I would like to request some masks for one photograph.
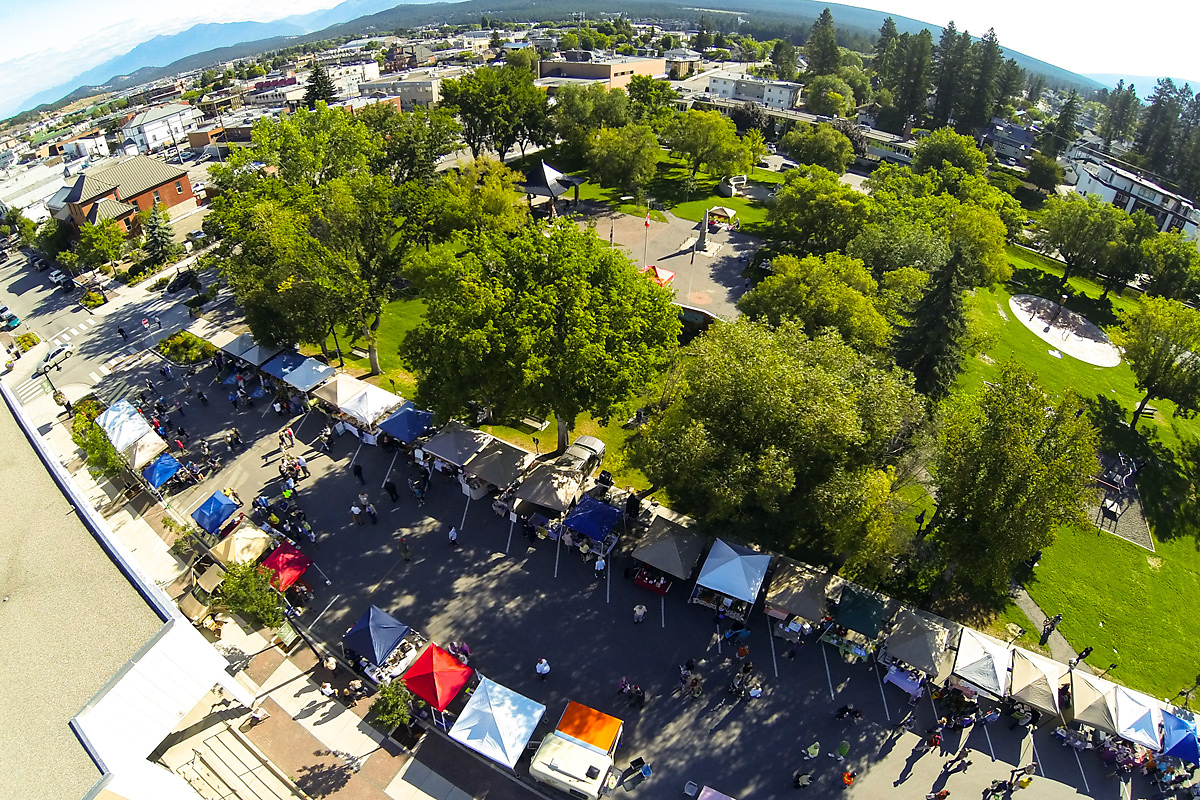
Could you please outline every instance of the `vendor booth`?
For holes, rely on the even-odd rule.
[[[142,471],[142,476],[151,487],[157,489],[161,487],[178,473],[183,467],[175,457],[169,453],[163,453]]]
[[[562,525],[566,530],[563,536],[563,545],[572,546],[576,543],[588,546],[584,553],[597,551],[606,555],[616,543],[618,537],[614,530],[623,517],[623,511],[586,494],[563,520]],[[590,541],[579,541],[580,535]]]
[[[415,636],[410,627],[400,622],[386,612],[373,605],[343,636],[342,643],[344,655],[363,671],[366,677],[377,684],[386,683],[404,673],[418,655],[419,647],[413,640]]]
[[[1005,698],[1009,682],[1009,670],[1012,659],[1012,651],[1009,646],[993,638],[964,627],[961,631],[952,676],[959,679],[959,684],[966,683],[964,688],[972,692],[982,691],[996,700]]]
[[[320,361],[291,352],[286,352],[275,357],[261,367],[265,373],[283,381],[293,388],[301,392],[308,392],[325,382],[335,373],[335,369]]]
[[[486,678],[481,678],[478,685],[448,733],[450,737],[483,756],[512,769],[523,753],[545,712],[545,706]]]
[[[355,397],[362,392],[364,383],[344,373],[340,373],[334,376],[324,384],[312,392],[316,398],[339,410]]]
[[[1081,670],[1071,670],[1070,677],[1073,717],[1075,721],[1083,723],[1112,734],[1119,733],[1116,718],[1116,685],[1109,681],[1089,674]]]
[[[366,444],[376,444],[376,436],[371,432],[378,423],[403,403],[403,399],[393,393],[340,372],[310,393],[334,410],[342,419],[339,429],[351,432]]]
[[[534,454],[500,439],[493,438],[463,465],[463,491],[474,499],[478,499],[492,491],[505,489],[517,481],[524,473],[534,459]]]
[[[825,619],[830,609],[836,602],[846,582],[837,576],[830,576],[825,570],[778,556],[775,561],[775,570],[765,598],[765,613],[780,622],[770,625],[773,635],[795,642],[819,627],[821,620]]]
[[[208,550],[210,554],[224,565],[255,562],[275,544],[271,536],[255,526],[243,523]]]
[[[313,561],[296,547],[287,542],[283,542],[264,560],[263,565],[276,574],[272,582],[280,591],[284,591],[300,580],[309,567],[313,565]]]
[[[403,674],[402,680],[410,691],[437,711],[442,712],[470,681],[475,671],[435,644],[430,643],[417,657]]]
[[[341,412],[357,422],[364,429],[373,429],[382,420],[404,403],[403,398],[393,393],[372,384],[363,382],[363,391],[353,397],[340,408]]]
[[[119,400],[95,418],[95,422],[104,432],[115,450],[123,453],[130,448],[140,439],[148,434],[154,434],[151,426],[132,404],[125,400]]]
[[[770,555],[760,553],[740,545],[730,544],[716,538],[703,565],[690,601],[709,608],[724,610],[725,615],[745,622],[757,598],[771,561]]]
[[[633,551],[632,556],[640,565],[633,578],[636,584],[661,596],[667,593],[675,580],[687,581],[691,578],[704,551],[705,539],[689,529],[691,519],[660,507],[652,519],[648,530],[639,546]]]
[[[1200,744],[1197,737],[1197,729],[1194,718],[1181,716],[1168,710],[1163,712],[1163,755],[1177,758],[1186,763],[1193,764],[1200,763]]]
[[[433,412],[420,410],[415,407],[411,402],[406,402],[400,408],[379,424],[379,429],[384,433],[405,444],[411,444],[424,435],[428,431],[434,416]]]
[[[885,642],[885,656],[881,659],[888,667],[883,681],[893,684],[914,697],[919,696],[924,682],[937,676],[942,659],[949,643],[950,632],[947,627],[928,616],[904,607],[897,614],[891,630]]]
[[[1060,691],[1068,683],[1070,670],[1066,665],[1020,648],[1014,648],[1013,653],[1009,694],[1010,696],[1040,711],[1051,714],[1061,714]]]
[[[666,287],[674,280],[676,273],[670,270],[654,265],[649,265],[639,270],[639,274],[643,275],[659,286]]]
[[[237,510],[238,504],[221,492],[215,492],[191,513],[192,518],[202,530],[215,534],[220,530],[222,526]]]
[[[136,471],[140,471],[151,464],[163,453],[169,448],[167,444],[157,433],[151,432],[144,435],[121,453],[131,468]]]
[[[583,476],[577,469],[550,463],[539,463],[524,477],[514,493],[515,502],[510,517],[514,521],[519,517],[534,520],[539,524],[559,516],[570,508],[581,497]]]
[[[613,757],[619,744],[623,726],[621,720],[571,700],[564,712],[556,729],[543,739],[530,763],[529,773],[535,780],[566,792],[572,796],[596,800],[616,786],[617,779]]]
[[[1162,745],[1160,730],[1163,722],[1163,716],[1158,701],[1145,695],[1118,685],[1115,689],[1117,734],[1123,739],[1154,751],[1161,751]]]
[[[261,367],[281,352],[280,348],[263,346],[263,345],[256,344],[238,355],[238,358],[256,367]]]
[[[843,588],[837,605],[832,615],[834,621],[826,626],[820,640],[836,647],[849,660],[863,659],[874,650],[887,616],[887,597],[847,582]]]
[[[215,343],[219,348],[230,356],[239,357],[257,346],[252,336],[248,333],[244,333],[220,344]]]
[[[446,465],[461,468],[486,446],[493,439],[490,435],[481,431],[471,428],[456,420],[450,420],[443,428],[422,445],[421,449],[426,456],[434,459],[434,468],[444,472]]]

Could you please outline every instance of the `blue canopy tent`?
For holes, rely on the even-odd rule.
[[[342,640],[343,648],[366,658],[375,666],[381,666],[409,632],[410,628],[376,606],[372,604],[366,613],[347,631]]]
[[[220,492],[216,492],[190,515],[202,529],[210,533],[217,533],[225,521],[231,517],[238,507],[234,501]]]
[[[1178,758],[1188,763],[1200,763],[1200,745],[1197,738],[1197,729],[1194,721],[1182,718],[1168,711],[1163,711],[1163,754]]]
[[[182,467],[179,461],[169,453],[164,453],[142,471],[143,478],[155,489],[159,488],[174,476]]]
[[[433,412],[420,410],[415,407],[412,403],[408,402],[379,425],[379,429],[405,444],[410,444],[424,434],[429,428],[434,416]]]
[[[294,388],[302,392],[307,392],[321,384],[334,374],[335,369],[315,359],[291,352],[287,352],[277,356],[266,363],[261,369],[269,375],[281,379]]]
[[[295,352],[285,352],[275,357],[263,365],[261,369],[268,374],[279,379],[283,379],[290,373],[302,365],[307,358]]]
[[[585,495],[563,521],[563,525],[596,541],[602,541],[613,529],[620,520],[623,512],[621,510],[589,496]]]

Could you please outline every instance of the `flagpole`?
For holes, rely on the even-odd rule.
[[[644,267],[648,266],[648,236],[650,224],[650,214],[648,209],[645,221],[644,252],[643,256]]]

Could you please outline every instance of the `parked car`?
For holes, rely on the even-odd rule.
[[[38,368],[35,370],[35,374],[43,374],[56,367],[73,354],[73,344],[68,343],[54,347],[46,355],[40,363]]]
[[[605,454],[605,446],[603,442],[595,437],[585,435],[577,438],[555,462],[558,466],[563,466],[578,470],[585,477],[589,476],[602,462]]]
[[[174,293],[188,286],[194,278],[194,272],[190,268],[179,272],[171,279],[166,288],[167,293]]]
[[[48,262],[39,256],[35,255],[31,257],[31,263],[37,271],[43,271],[49,267]]]
[[[7,305],[0,305],[0,325],[5,329],[10,330],[16,327],[20,324],[20,320],[11,310]]]
[[[0,248],[0,263],[8,262],[9,258],[9,254],[6,249]]]
[[[69,278],[63,270],[53,270],[48,277],[49,281],[53,284],[60,285]]]
[[[200,246],[206,243],[207,235],[203,230],[195,230],[187,233],[185,237],[195,245]]]

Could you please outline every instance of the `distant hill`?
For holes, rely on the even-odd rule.
[[[1149,96],[1157,84],[1161,77],[1132,75],[1115,73],[1087,74],[1087,76],[1098,81],[1108,87],[1113,89],[1120,80],[1124,80],[1126,86],[1134,84],[1143,98]],[[1186,80],[1172,77],[1172,79],[1177,86],[1181,87],[1185,84],[1189,84],[1195,91],[1200,89],[1200,80]]]
[[[331,9],[288,17],[269,23],[232,23],[196,25],[178,34],[157,37],[59,87],[42,92],[24,103],[25,107],[113,91],[202,67],[215,62],[247,57],[288,45],[342,36],[364,35],[432,24],[470,24],[484,15],[500,20],[565,19],[583,10],[592,20],[605,13],[622,12],[634,18],[667,19],[697,19],[702,9],[664,0],[538,0],[468,0],[456,3],[421,3],[410,0],[347,0]],[[899,15],[815,0],[705,0],[704,10],[725,11],[749,20],[752,27],[793,28],[798,35],[828,6],[839,28],[873,37],[887,16],[892,16],[901,32],[915,33],[927,27],[937,40],[942,27]],[[1007,48],[1004,52],[1027,71],[1044,74],[1052,85],[1075,86],[1087,92],[1105,87],[1106,82],[1072,72]],[[175,59],[159,67],[166,57]]]

